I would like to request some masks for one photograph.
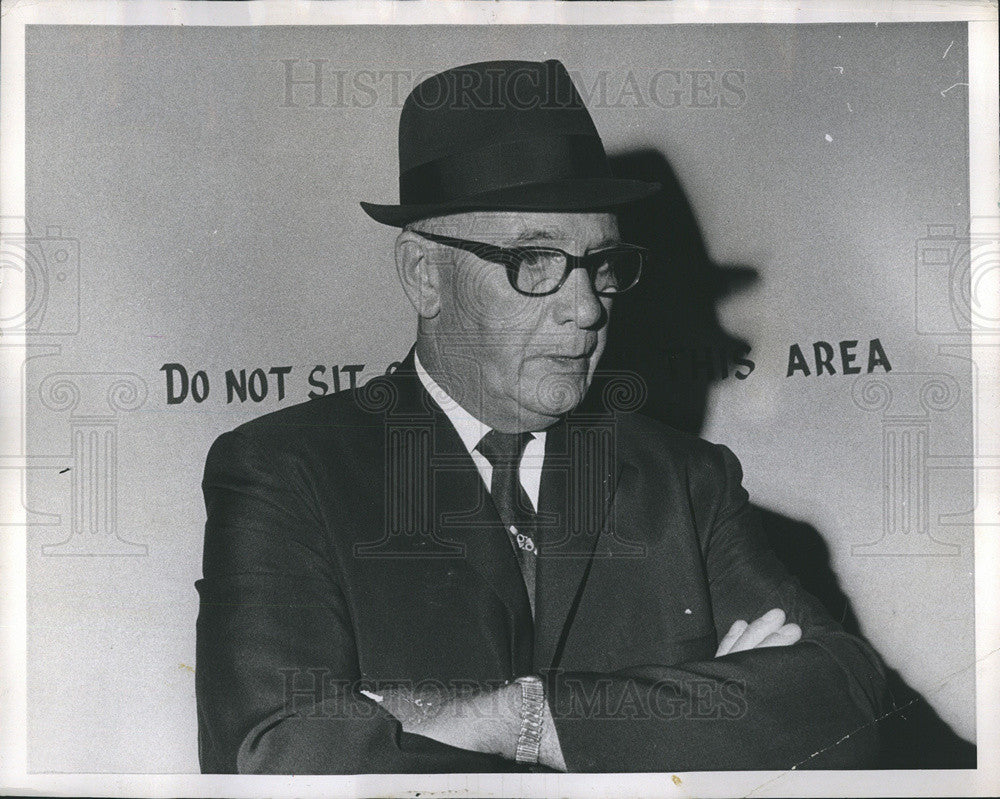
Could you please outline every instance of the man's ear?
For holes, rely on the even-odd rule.
[[[429,242],[413,232],[404,230],[397,237],[395,245],[395,254],[397,271],[400,281],[407,296],[420,317],[429,319],[437,316],[441,308],[441,286],[442,276],[439,263],[432,256]]]

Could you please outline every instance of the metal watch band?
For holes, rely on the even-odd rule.
[[[521,724],[516,747],[516,763],[537,764],[539,759],[542,731],[545,696],[544,684],[539,676],[533,675],[518,677],[515,681],[521,688]]]

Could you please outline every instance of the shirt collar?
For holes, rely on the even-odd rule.
[[[415,351],[414,360],[415,370],[423,386],[449,419],[458,433],[465,447],[470,454],[474,452],[478,444],[482,439],[492,428],[473,416],[448,394],[426,371]],[[534,438],[540,438],[539,432],[531,432]]]

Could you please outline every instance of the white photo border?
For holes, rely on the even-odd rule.
[[[983,454],[1000,452],[1000,332],[974,340],[972,354],[977,372],[975,406],[977,504],[975,518],[977,739],[978,769],[832,772],[705,772],[672,774],[558,775],[524,774],[472,775],[382,775],[354,777],[102,774],[28,774],[26,727],[26,568],[24,515],[4,520],[0,538],[0,792],[106,796],[241,796],[310,797],[441,794],[452,796],[701,796],[890,796],[996,795],[1000,789],[1000,539],[993,532],[1000,513],[1000,458]],[[895,2],[891,0],[823,1],[806,5],[790,0],[562,3],[558,2],[426,0],[411,2],[289,2],[261,0],[246,3],[67,0],[4,2],[0,61],[2,124],[0,128],[0,233],[22,234],[25,205],[25,26],[30,25],[153,25],[254,26],[258,25],[571,24],[803,23],[844,22],[968,21],[969,29],[969,166],[971,219],[989,220],[986,235],[997,245],[998,181],[997,2]],[[0,437],[21,441],[23,334],[5,334],[0,342]],[[25,464],[23,457],[4,458],[1,480],[19,479]],[[994,304],[983,310],[983,318],[1000,319],[1000,285],[993,291],[976,291]],[[24,308],[24,286],[3,286],[9,307]]]

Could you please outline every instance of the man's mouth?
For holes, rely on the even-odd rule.
[[[578,364],[586,361],[589,357],[587,353],[573,354],[557,354],[549,353],[545,357],[556,362],[568,365]]]

